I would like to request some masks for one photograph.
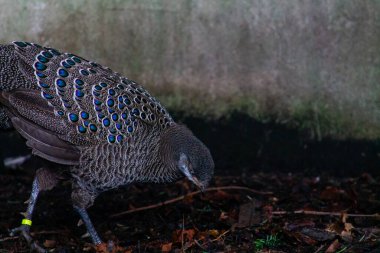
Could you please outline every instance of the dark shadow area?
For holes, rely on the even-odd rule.
[[[184,117],[182,113],[178,112],[173,114],[176,120],[185,123],[210,149],[216,164],[216,174],[238,175],[255,171],[274,172],[301,172],[309,176],[324,174],[335,176],[357,176],[365,172],[375,175],[380,175],[380,141],[353,140],[337,140],[326,138],[321,141],[310,140],[305,133],[274,123],[261,123],[244,114],[235,113],[227,119],[222,119],[215,121],[209,120],[199,117]],[[0,153],[2,161],[6,157],[24,155],[30,153],[22,137],[14,131],[0,132]]]
[[[310,140],[305,133],[274,123],[261,123],[244,114],[235,113],[229,118],[216,121],[206,121],[202,118],[190,117],[183,117],[181,113],[177,113],[174,117],[190,127],[193,131],[210,149],[216,163],[217,174],[231,174],[251,171],[280,172],[303,172],[309,175],[329,174],[336,176],[356,176],[366,172],[379,175],[380,155],[380,141],[353,140],[337,140],[326,138],[321,141]]]

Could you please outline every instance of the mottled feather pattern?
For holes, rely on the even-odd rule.
[[[157,124],[163,130],[173,123],[172,118],[156,99],[151,96],[148,92],[135,82],[124,77],[97,63],[88,61],[78,56],[67,53],[62,53],[55,49],[42,47],[36,44],[25,42],[14,42],[17,53],[33,68],[36,81],[41,92],[41,97],[47,101],[54,109],[55,115],[61,117],[68,123],[75,126],[77,138],[71,138],[75,144],[86,145],[105,142],[112,143],[125,143],[127,139],[146,125]],[[75,143],[76,139],[81,140]]]

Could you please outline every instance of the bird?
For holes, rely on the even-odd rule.
[[[32,189],[27,209],[19,227],[11,230],[11,234],[20,233],[35,251],[45,252],[43,248],[34,241],[30,234],[33,212],[39,192],[53,189],[62,179],[61,171],[68,171],[71,184],[71,198],[73,207],[78,213],[95,245],[104,245],[87,212],[88,208],[92,206],[97,196],[103,192],[134,183],[170,183],[185,177],[202,190],[207,187],[214,173],[214,161],[208,148],[184,124],[176,123],[162,104],[138,83],[100,64],[71,53],[62,52],[56,49],[25,41],[15,41],[0,46],[0,129],[15,129],[26,141],[26,145],[32,150],[32,154],[59,165],[61,169],[45,167],[37,169],[32,185]]]

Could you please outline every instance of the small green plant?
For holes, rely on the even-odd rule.
[[[264,249],[265,248],[273,248],[277,247],[280,243],[280,239],[278,238],[277,234],[273,235],[267,235],[265,239],[257,239],[254,241],[255,249],[256,251],[260,251]]]

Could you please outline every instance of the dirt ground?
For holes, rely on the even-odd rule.
[[[106,242],[111,240],[117,245],[123,247],[125,252],[326,252],[380,252],[380,181],[367,173],[355,178],[307,177],[300,175],[252,172],[238,176],[230,176],[216,175],[209,190],[204,193],[191,193],[197,190],[185,180],[169,185],[146,184],[136,185],[102,194],[97,199],[94,206],[89,209],[89,213],[99,233]],[[49,192],[42,193],[37,204],[33,221],[32,234],[37,241],[51,252],[96,252],[89,238],[81,236],[86,232],[84,226],[77,227],[78,216],[71,207],[70,194],[70,183],[66,182]],[[17,169],[2,169],[0,176],[0,252],[29,252],[26,242],[17,236],[9,237],[9,229],[18,226],[22,217],[19,213],[25,211],[26,206],[24,202],[29,196],[34,171],[25,165]],[[165,205],[161,205],[166,201],[170,201]],[[126,211],[130,213],[119,214]]]

